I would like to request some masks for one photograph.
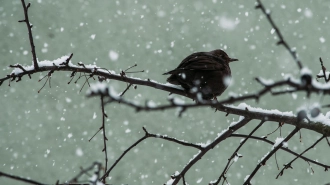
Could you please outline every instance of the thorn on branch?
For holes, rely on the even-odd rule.
[[[263,7],[260,6],[262,5],[258,3],[259,4],[255,6],[255,9],[259,9]]]
[[[277,45],[283,45],[284,44],[283,40],[281,40],[277,42]]]

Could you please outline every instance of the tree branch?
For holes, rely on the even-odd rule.
[[[251,185],[251,180],[255,175],[260,168],[261,166],[265,165],[269,158],[277,152],[282,146],[284,142],[286,142],[291,139],[292,136],[300,130],[300,128],[296,127],[295,128],[285,139],[284,139],[276,146],[274,146],[274,147],[271,151],[266,154],[258,164],[251,174],[251,176],[250,174],[246,180],[245,179],[244,185]]]
[[[248,118],[243,118],[243,119],[232,125],[232,126],[225,130],[220,134],[218,136],[215,140],[206,146],[201,150],[191,159],[190,159],[188,163],[182,170],[179,174],[172,176],[173,179],[175,179],[172,184],[172,185],[176,185],[191,167],[205,155],[208,151],[212,149],[222,141],[229,137],[231,134],[240,128],[248,123],[248,122],[252,120]]]
[[[243,138],[245,139],[243,140],[232,154],[228,160],[228,161],[224,169],[223,170],[223,171],[216,182],[212,182],[208,184],[211,185],[216,185],[220,182],[222,177],[224,177],[224,179],[226,179],[225,177],[225,173],[228,171],[230,162],[238,155],[237,153],[239,150],[252,135],[256,130],[260,128],[265,121],[263,120],[257,125],[258,126],[254,128],[247,137]]]
[[[47,185],[43,183],[42,183],[32,180],[28,179],[13,175],[8,174],[0,171],[0,177],[3,176],[11,179],[15,179],[14,180],[23,182],[36,185]]]
[[[23,7],[25,19],[18,22],[25,22],[28,30],[29,39],[30,43],[32,56],[33,60],[34,67],[37,71],[39,68],[38,63],[36,55],[35,47],[32,33],[32,26],[29,21],[28,10],[29,9],[31,4],[29,2],[27,6],[25,4],[25,0],[21,0],[22,5]]]
[[[322,167],[326,169],[330,168],[330,165],[326,165],[318,162],[314,160],[310,159],[295,152],[287,148],[282,146],[280,149],[289,153],[295,156],[299,156],[302,159],[306,161]],[[265,138],[254,136],[250,136],[250,139],[253,139],[262,141],[269,144],[274,145],[275,143]],[[248,137],[248,135],[242,134],[231,134],[230,138],[231,137],[235,137],[244,138]]]
[[[300,70],[303,67],[301,62],[298,58],[296,52],[291,49],[291,48],[284,39],[284,36],[283,38],[282,34],[274,22],[270,14],[270,12],[267,12],[264,6],[261,2],[261,0],[257,0],[257,4],[255,8],[257,9],[261,9],[261,10],[264,14],[271,25],[275,31],[279,38],[279,42],[278,40],[277,45],[283,45],[291,55],[296,62]]]
[[[288,163],[284,165],[284,166],[277,176],[276,177],[277,180],[279,176],[282,176],[285,169],[292,168],[291,164],[297,159],[299,158],[305,153],[316,146],[316,144],[317,144],[326,137],[324,136],[322,136],[322,137],[318,139],[315,143],[306,149],[301,153],[293,159]]]

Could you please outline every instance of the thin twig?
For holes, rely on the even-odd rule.
[[[129,90],[129,89],[133,84],[129,83],[131,84],[127,85],[126,89],[119,95],[122,96]]]
[[[31,4],[29,2],[27,6],[25,4],[25,0],[21,0],[22,5],[23,7],[25,19],[21,21],[18,22],[25,22],[28,29],[29,41],[30,41],[31,51],[33,59],[33,60],[34,67],[37,71],[39,68],[37,60],[35,48],[32,32],[32,26],[29,21],[28,10],[29,9]]]
[[[228,170],[226,169],[229,169],[229,165],[232,160],[237,154],[237,153],[239,150],[246,142],[252,135],[255,131],[259,129],[265,121],[263,119],[250,133],[239,145],[236,149],[232,154],[228,160],[228,161],[224,169],[223,170],[223,171],[216,182],[212,183],[208,183],[211,185],[216,185],[220,182],[222,177],[226,178],[225,177],[225,175]]]
[[[108,140],[106,136],[105,121],[105,119],[107,116],[104,109],[104,98],[105,97],[101,96],[101,100],[102,114],[102,121],[103,137],[104,147],[103,151],[105,152],[105,166],[104,173],[106,173],[107,169],[108,158],[107,155],[107,148],[106,141]],[[103,183],[106,183],[106,178],[103,178]]]
[[[330,78],[327,78],[326,73],[326,69],[323,63],[323,61],[321,57],[319,59],[321,64],[322,72],[323,70],[323,75],[325,82],[328,82],[330,79]],[[319,78],[323,76],[318,76]]]
[[[279,42],[278,40],[277,45],[283,45],[291,55],[296,62],[300,70],[301,68],[302,70],[302,64],[300,60],[299,60],[295,51],[293,51],[286,41],[284,39],[282,34],[274,22],[269,12],[267,12],[264,6],[261,2],[261,0],[257,0],[258,5],[257,3],[256,9],[261,9],[261,10],[264,14],[271,25],[275,31],[279,38]]]
[[[326,169],[329,168],[330,168],[330,165],[326,165],[318,162],[314,160],[308,158],[304,156],[299,156],[299,155],[299,154],[285,147],[281,147],[280,149],[289,153],[295,156],[298,156],[305,161],[308,162],[309,162],[322,167]],[[262,141],[271,145],[274,145],[275,143],[267,139],[260,137],[254,136],[252,136],[249,138]],[[233,134],[229,137],[234,137],[245,138],[248,136],[244,134]]]
[[[317,144],[326,137],[323,135],[322,137],[318,139],[315,143],[306,149],[301,153],[300,152],[299,156],[297,156],[288,163],[284,165],[284,166],[277,176],[276,177],[277,180],[279,176],[282,176],[285,169],[292,168],[292,166],[291,166],[294,161],[300,157],[305,153],[316,146],[316,144]]]
[[[174,180],[172,184],[172,185],[176,185],[180,180],[192,166],[204,156],[208,151],[212,149],[222,141],[229,137],[231,134],[252,120],[248,118],[244,118],[233,126],[227,129],[219,136],[216,139],[206,146],[195,155],[194,156],[193,158],[189,160],[188,165],[187,163],[179,174],[174,176]]]
[[[112,170],[119,162],[126,154],[127,153],[133,148],[139,144],[139,143],[148,138],[148,132],[146,132],[147,131],[143,128],[145,132],[145,135],[146,136],[144,136],[138,140],[123,152],[120,156],[115,162],[105,173],[105,174],[99,179],[103,181],[103,179],[104,179],[109,176],[109,175]]]
[[[92,165],[84,169],[82,167],[81,170],[75,177],[68,181],[68,183],[63,183],[65,184],[69,184],[78,182],[78,180],[81,176],[85,174],[89,175],[88,172],[94,169],[95,165],[97,167],[97,171],[96,172],[97,176],[98,176],[101,169],[102,169],[101,166],[102,166],[101,163],[97,162],[94,162]],[[99,179],[97,178],[96,177],[95,182]]]
[[[16,180],[17,181],[23,182],[36,185],[46,185],[45,183],[41,183],[36,181],[25,178],[20,177],[15,175],[11,175],[0,171],[0,177],[5,177]]]
[[[276,146],[265,156],[263,158],[257,165],[253,171],[246,180],[245,179],[244,185],[248,185],[251,184],[251,180],[255,175],[257,173],[261,166],[265,165],[266,161],[279,150],[282,146],[284,142],[286,142],[291,139],[292,136],[299,131],[300,128],[296,127],[295,128],[284,140],[283,140]]]

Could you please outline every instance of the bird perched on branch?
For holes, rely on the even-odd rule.
[[[216,97],[222,94],[228,86],[231,80],[231,71],[229,66],[229,62],[238,61],[238,59],[231,58],[222,50],[219,49],[208,52],[200,52],[194,53],[188,56],[180,63],[178,67],[162,75],[172,75],[166,81],[175,85],[181,85],[185,90],[189,94],[196,94],[200,92],[202,96],[202,98],[208,100],[213,98],[216,99]]]

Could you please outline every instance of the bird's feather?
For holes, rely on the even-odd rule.
[[[225,69],[224,62],[221,58],[217,57],[206,52],[200,52],[190,55],[183,60],[177,68],[166,73],[164,73],[164,75],[169,74],[175,74],[183,72],[189,70],[205,70],[210,71],[219,70],[223,70]],[[223,62],[218,62],[221,61]]]

